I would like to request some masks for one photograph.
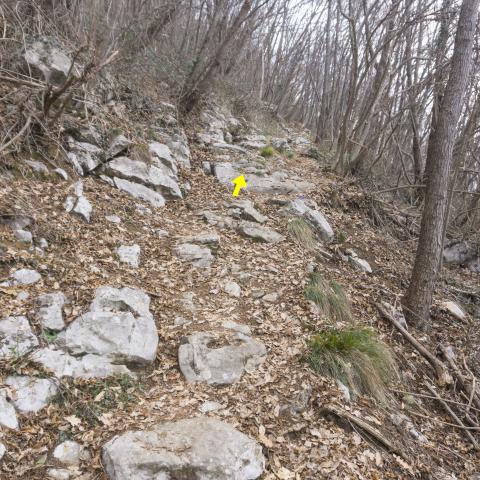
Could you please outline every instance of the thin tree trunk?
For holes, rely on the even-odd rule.
[[[448,198],[447,197],[450,172],[457,128],[464,98],[472,61],[472,50],[480,0],[464,0],[460,12],[449,78],[438,111],[434,127],[430,134],[426,164],[426,183],[425,205],[422,217],[420,236],[410,283],[407,291],[402,301],[405,315],[409,321],[423,327],[427,325],[442,248],[442,236]]]

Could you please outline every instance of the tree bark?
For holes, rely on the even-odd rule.
[[[407,291],[402,301],[406,318],[412,323],[422,327],[428,326],[428,320],[442,249],[442,240],[443,226],[446,214],[449,178],[458,123],[461,112],[472,61],[472,50],[480,0],[464,0],[460,12],[449,78],[437,114],[433,128],[430,133],[426,163],[426,183],[425,204],[422,216],[420,235],[410,283]]]

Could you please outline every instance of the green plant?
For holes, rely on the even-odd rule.
[[[398,376],[396,363],[390,348],[380,340],[372,329],[360,327],[350,327],[345,329],[328,329],[312,337],[308,343],[309,351],[305,359],[314,371],[321,374],[330,376],[349,386],[350,389],[359,393],[370,395],[384,403],[387,398],[387,385]]]
[[[274,155],[275,153],[275,151],[273,147],[269,145],[260,149],[260,155],[265,158],[268,158]]]
[[[337,243],[339,243],[341,244],[345,242],[347,238],[347,236],[345,232],[343,231],[339,231],[337,235]]]
[[[348,299],[341,285],[334,280],[328,281],[318,272],[315,272],[310,275],[310,280],[305,290],[305,297],[317,305],[322,313],[326,317],[334,319],[338,321],[352,321],[352,315]]]
[[[53,331],[49,329],[43,329],[42,333],[43,335],[43,336],[48,343],[51,343],[55,341],[58,335],[58,333]]]
[[[314,250],[317,242],[314,234],[311,228],[305,220],[301,219],[294,219],[289,223],[287,228],[289,233],[297,243],[309,251]]]

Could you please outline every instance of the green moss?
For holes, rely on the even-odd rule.
[[[398,376],[396,363],[390,348],[380,340],[372,329],[360,327],[351,327],[344,329],[328,329],[312,337],[308,343],[309,351],[305,359],[312,369],[319,374],[330,376],[340,381],[356,392],[370,395],[382,402],[387,401],[387,385]]]

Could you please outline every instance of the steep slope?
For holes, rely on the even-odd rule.
[[[290,154],[278,154],[266,160],[257,154],[266,139],[257,133],[228,138],[230,120],[214,110],[202,122],[194,124],[190,133],[191,169],[176,163],[175,181],[181,186],[183,198],[171,199],[161,208],[110,185],[109,168],[80,178],[73,167],[62,165],[69,174],[67,181],[51,172],[34,173],[28,166],[7,178],[2,189],[2,298],[2,318],[26,316],[39,345],[29,347],[34,353],[50,347],[67,350],[78,363],[90,355],[103,358],[125,375],[74,379],[68,374],[54,381],[56,391],[36,413],[26,413],[17,407],[18,428],[3,428],[1,442],[7,448],[1,463],[2,479],[75,478],[86,479],[157,478],[246,478],[278,479],[357,478],[473,478],[478,459],[460,432],[451,428],[429,399],[407,394],[430,375],[426,364],[376,312],[376,301],[398,302],[409,273],[413,245],[396,239],[370,223],[362,192],[320,167],[317,161],[304,155],[309,141],[293,131],[288,133]],[[395,349],[403,376],[393,390],[390,405],[376,404],[372,399],[360,396],[349,402],[335,381],[315,375],[302,359],[311,333],[336,324],[323,316],[303,296],[309,272],[316,270],[342,284],[351,302],[356,322],[376,328]],[[153,459],[159,453],[147,442],[138,453],[139,465],[128,465],[137,476],[122,476],[124,456],[101,450],[113,436],[125,432],[151,429],[168,422],[205,416],[221,420],[258,443],[253,446],[238,436],[252,453],[250,470],[204,476],[203,465],[181,449],[205,455],[183,439],[184,432],[176,423],[178,465],[165,476]],[[19,393],[5,380],[7,376],[52,377],[52,366],[42,366],[14,348],[3,355],[1,373],[6,405],[12,406]],[[457,348],[472,334],[468,324],[457,322],[442,311],[440,303],[450,291],[440,292],[434,312],[435,328],[430,337],[418,337],[430,346],[448,337],[457,339]],[[319,239],[315,251],[307,250],[292,240],[287,227],[294,216],[306,214],[290,208],[292,199],[324,216],[311,214]],[[148,358],[146,346],[136,349],[131,337],[115,330],[118,317],[132,322],[132,331],[152,314],[159,339],[154,360]],[[42,327],[38,301],[39,294],[62,292],[67,300],[63,308],[66,329],[61,333]],[[359,429],[337,424],[322,408],[334,404],[375,427],[398,448],[393,453]],[[64,209],[65,198],[74,196],[72,185],[79,180],[84,185],[82,195],[92,207],[89,221]],[[452,268],[448,282],[469,291],[478,288],[478,277]],[[84,449],[71,464],[53,450],[65,440],[75,440]],[[35,269],[41,276],[25,286],[11,280],[18,269]],[[346,252],[351,247],[372,266],[372,274],[359,270]],[[28,216],[28,225],[19,229],[33,234],[33,244],[22,242],[12,222]],[[230,181],[238,174],[245,173],[248,186],[234,199]],[[152,303],[129,299],[120,292],[126,287],[146,293]],[[238,435],[219,427],[234,463],[243,453],[232,452],[228,441]],[[139,245],[127,258],[133,265],[119,261],[118,247]],[[155,190],[137,174],[122,169],[123,178]],[[99,322],[93,329],[72,327],[90,317]],[[155,333],[147,329],[140,334],[156,345]],[[150,460],[155,464],[147,477],[141,476]],[[111,286],[114,292],[100,294],[97,288]],[[128,146],[116,160],[127,157],[133,146]],[[263,466],[259,456],[265,456],[265,468],[259,477],[258,469]],[[324,222],[330,223],[336,239],[332,238]],[[96,372],[82,365],[82,374]],[[212,441],[200,435],[198,443]]]

